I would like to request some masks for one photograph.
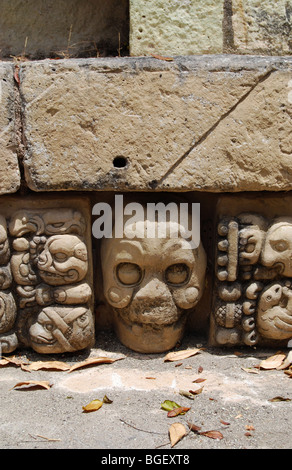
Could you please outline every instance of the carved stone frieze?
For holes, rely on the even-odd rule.
[[[90,225],[86,226],[86,218],[91,216],[86,204],[81,204],[76,201],[68,201],[68,205],[52,198],[43,200],[39,199],[24,203],[14,199],[0,207],[0,345],[3,352],[9,353],[20,347],[30,347],[40,353],[54,353],[71,352],[86,348],[94,343],[94,331],[90,234]]]
[[[217,230],[216,263],[215,274],[216,278],[213,307],[211,317],[211,328],[210,333],[211,343],[218,345],[267,345],[276,346],[280,344],[287,344],[292,337],[292,218],[287,212],[289,206],[283,202],[267,200],[265,210],[262,202],[257,205],[263,209],[263,213],[255,212],[243,212],[236,214],[234,209],[227,215],[221,212],[218,219]],[[244,208],[244,204],[238,203],[238,209]],[[280,215],[284,207],[284,215]],[[270,203],[270,217],[268,208]]]

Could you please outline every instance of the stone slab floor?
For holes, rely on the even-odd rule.
[[[83,351],[76,355],[42,356],[25,349],[15,356],[23,362],[58,360],[72,366],[89,357],[107,357],[121,360],[80,368],[73,371],[49,370],[27,371],[13,364],[2,366],[0,372],[0,449],[95,449],[97,461],[108,456],[111,450],[123,450],[123,456],[137,449],[143,452],[150,449],[154,454],[183,452],[187,456],[197,449],[289,449],[292,445],[292,409],[289,401],[292,397],[292,379],[282,370],[268,370],[256,368],[262,360],[274,355],[278,351],[255,348],[251,349],[232,349],[223,351],[210,348],[204,338],[187,337],[177,350],[200,347],[200,352],[188,358],[174,361],[164,361],[165,354],[143,355],[129,350],[117,342],[114,334],[110,332],[100,332],[97,337],[96,347],[89,351]],[[190,408],[185,414],[170,419],[160,405],[166,400],[171,400],[182,406]],[[182,423],[188,433],[171,448],[169,437],[169,427],[174,423]],[[213,430],[221,433],[222,439],[214,439],[203,434],[189,432],[187,421],[200,427],[200,432]],[[82,408],[95,399],[103,400],[105,394],[112,403],[104,403],[98,411],[86,412]],[[49,389],[32,387],[17,384],[33,380],[49,382]],[[201,390],[192,400],[180,394],[181,390]],[[198,378],[204,381],[194,383]]]

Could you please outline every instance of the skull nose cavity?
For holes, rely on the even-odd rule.
[[[159,299],[164,300],[168,300],[171,296],[170,292],[168,288],[165,283],[164,283],[158,279],[153,279],[148,282],[147,282],[143,285],[141,287],[136,294],[136,299],[143,300]]]

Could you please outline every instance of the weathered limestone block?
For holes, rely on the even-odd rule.
[[[0,39],[1,46],[0,57],[9,59],[13,56],[25,56],[31,59],[38,59],[54,57],[64,58],[77,57],[97,57],[104,53],[118,55],[119,50],[128,42],[128,4],[127,0],[72,0],[60,0],[56,1],[52,0],[1,0]]]
[[[237,51],[243,53],[286,55],[292,53],[292,37],[291,33],[292,23],[292,5],[291,1],[283,0],[279,0],[275,2],[268,0],[232,0],[232,26],[234,38],[234,46]]]
[[[20,175],[16,150],[15,117],[14,89],[13,70],[13,64],[3,63],[0,66],[0,107],[1,111],[0,116],[0,165],[1,169],[0,176],[0,194],[13,193],[19,189],[20,183]]]
[[[71,352],[91,346],[94,341],[94,329],[92,283],[91,248],[90,227],[87,222],[90,218],[90,210],[87,202],[74,199],[38,198],[14,199],[10,197],[1,199],[0,234],[1,238],[0,269],[0,346],[3,352],[11,352],[19,347],[30,347],[41,353],[52,353]]]
[[[112,233],[102,239],[100,253],[103,282],[104,298],[113,311],[115,331],[121,342],[131,349],[144,353],[156,353],[168,350],[175,346],[183,337],[188,317],[201,299],[205,285],[206,261],[206,254],[200,238],[195,240],[192,236],[194,231],[200,231],[200,219],[192,218],[193,214],[191,209],[187,208],[184,218],[182,217],[183,207],[175,198],[170,205],[160,200],[160,212],[149,212],[149,205],[141,199],[133,200],[124,206],[126,215],[121,226],[120,213],[115,216]],[[194,225],[193,220],[197,223],[191,234],[185,231]],[[129,217],[133,211],[137,211],[133,217]],[[121,227],[121,234],[115,231]],[[95,224],[92,231],[95,233]]]
[[[223,56],[181,57],[169,62],[148,58],[70,60],[23,63],[20,72],[20,90],[23,101],[24,131],[27,149],[24,161],[25,174],[29,187],[35,191],[70,190],[114,190],[211,191],[216,192],[254,190],[290,190],[292,185],[291,135],[292,129],[292,102],[291,98],[292,58],[273,58],[221,55]]]
[[[222,197],[218,204],[217,217],[218,225],[216,261],[215,273],[216,277],[211,322],[210,342],[216,345],[266,345],[273,346],[286,345],[292,338],[292,308],[291,304],[292,290],[292,271],[291,267],[292,251],[292,230],[291,195],[271,196],[262,196],[255,198],[251,197]]]
[[[224,0],[170,0],[166,1],[160,0],[148,0],[147,2],[140,0],[130,0],[130,55],[135,56],[157,54],[170,55],[172,56],[211,53],[219,53],[223,52],[223,33],[222,26]]]

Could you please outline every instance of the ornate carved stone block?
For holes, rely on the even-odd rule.
[[[171,213],[166,220],[166,230],[164,236],[159,236],[158,227],[159,221],[147,217],[145,204],[143,213],[137,211],[134,222],[128,217],[121,237],[103,238],[101,246],[101,262],[103,274],[103,287],[105,300],[112,308],[115,330],[120,341],[129,348],[144,353],[155,353],[165,351],[175,346],[178,341],[182,338],[188,316],[197,304],[201,298],[205,282],[206,260],[206,255],[201,242],[195,248],[191,246],[188,240],[182,236],[178,220],[172,219]]]
[[[217,229],[215,287],[214,300],[211,318],[211,343],[219,345],[248,345],[252,346],[257,344],[274,346],[285,345],[292,337],[292,223],[291,198],[281,196],[273,198],[269,197],[256,199],[246,198],[223,198],[219,204]]]
[[[40,353],[54,353],[71,352],[85,348],[93,344],[94,336],[91,253],[90,232],[90,210],[86,203],[71,199],[61,201],[54,198],[38,199],[3,199],[0,208],[0,343],[3,352],[11,352],[19,347],[30,347]]]

